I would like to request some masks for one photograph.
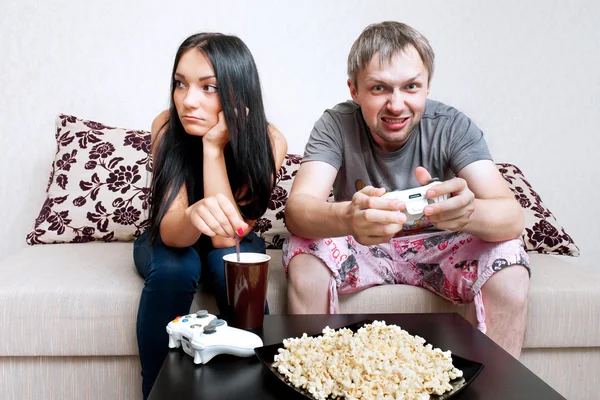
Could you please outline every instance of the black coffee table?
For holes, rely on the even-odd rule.
[[[412,334],[421,336],[429,343],[467,359],[483,363],[485,367],[479,376],[456,397],[461,400],[474,399],[496,400],[541,399],[565,399],[523,365],[485,335],[472,326],[458,314],[452,313],[432,314],[349,314],[327,315],[265,315],[263,328],[253,331],[261,336],[265,345],[280,343],[284,338],[300,336],[305,332],[309,335],[320,333],[325,326],[336,329],[340,327],[364,320],[385,320],[388,324],[395,323]],[[228,355],[218,355],[205,365],[194,365],[192,358],[179,349],[170,351],[150,395],[149,400],[196,399],[244,399],[306,399],[280,381],[260,363],[257,357],[241,358]]]

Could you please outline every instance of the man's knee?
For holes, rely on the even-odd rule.
[[[288,265],[288,312],[291,314],[318,314],[327,313],[329,309],[328,302],[328,289],[331,279],[331,273],[328,268],[321,260],[314,256],[309,254],[301,254],[294,256]]]
[[[484,297],[484,301],[494,301],[498,306],[513,307],[518,308],[523,307],[527,304],[529,285],[529,273],[527,268],[521,265],[515,265],[504,268],[497,272],[483,285],[482,289]]]
[[[288,283],[291,287],[299,289],[313,287],[321,283],[327,286],[331,277],[331,273],[326,265],[317,257],[309,254],[298,254],[290,260],[287,271],[288,275]]]

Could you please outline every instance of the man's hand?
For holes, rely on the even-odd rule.
[[[385,192],[385,188],[376,188],[368,186],[355,193],[349,205],[350,225],[350,229],[355,240],[364,245],[371,245],[389,242],[395,234],[401,230],[406,220],[406,215],[400,211],[406,208],[404,203],[397,200],[380,198]]]
[[[475,196],[468,186],[466,180],[456,177],[429,188],[425,195],[428,199],[447,194],[451,196],[446,200],[428,205],[424,209],[424,214],[433,225],[441,229],[446,229],[454,231],[459,231],[466,226],[472,213],[475,211]],[[418,166],[415,170],[415,176],[421,185],[426,185],[430,181],[431,176],[425,168]]]

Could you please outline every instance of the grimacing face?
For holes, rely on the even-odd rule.
[[[408,140],[413,129],[420,121],[424,111],[427,97],[429,92],[428,71],[417,51],[413,46],[409,46],[402,51],[394,55],[389,61],[382,64],[379,59],[379,53],[375,54],[367,66],[356,75],[356,85],[349,79],[348,84],[353,100],[361,106],[362,113],[377,147],[386,151],[394,151],[400,149]]]
[[[212,65],[204,53],[194,48],[186,51],[181,57],[177,66],[174,78],[175,84],[173,99],[179,118],[186,132],[191,135],[198,136],[203,136],[218,123],[218,114],[222,110],[219,96],[217,90],[217,83]]]

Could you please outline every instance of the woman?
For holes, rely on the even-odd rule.
[[[286,140],[279,131],[268,123],[265,115],[257,69],[250,51],[239,38],[220,34],[202,33],[191,36],[182,43],[176,54],[171,82],[171,107],[157,116],[152,125],[152,150],[154,167],[149,229],[137,239],[134,248],[134,258],[137,270],[145,280],[137,317],[137,334],[142,370],[144,399],[148,396],[168,351],[168,338],[165,327],[174,317],[188,313],[201,276],[213,291],[221,314],[228,314],[222,256],[235,251],[235,235],[239,235],[241,251],[265,253],[265,242],[252,232],[253,224],[266,210],[277,173],[287,152]]]

